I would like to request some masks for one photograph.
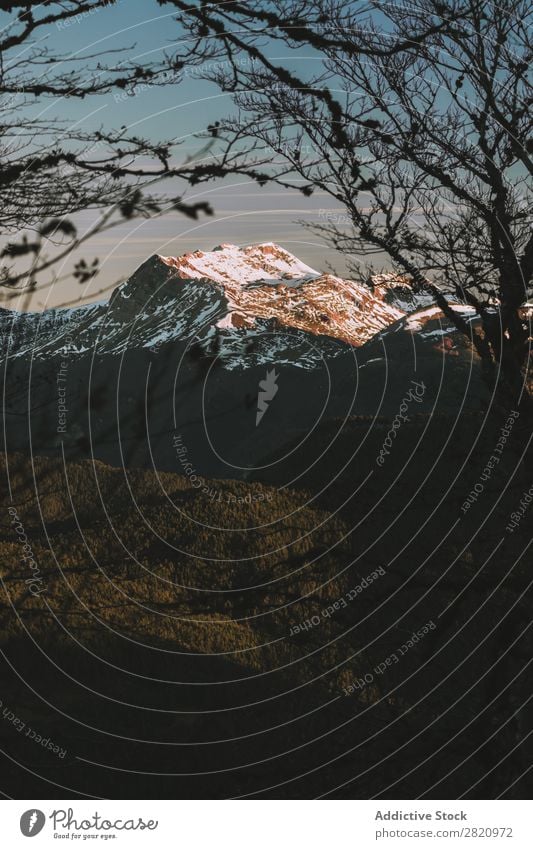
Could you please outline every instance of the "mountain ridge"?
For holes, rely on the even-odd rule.
[[[108,301],[65,309],[57,308],[42,313],[6,314],[0,317],[0,328],[5,356],[16,357],[31,353],[32,358],[45,358],[57,351],[73,355],[94,354],[121,354],[129,348],[155,346],[174,340],[209,343],[216,337],[233,351],[235,341],[254,341],[256,336],[280,331],[309,334],[315,340],[333,340],[321,353],[333,357],[340,350],[335,343],[358,347],[384,328],[405,315],[405,297],[400,308],[394,302],[394,287],[399,285],[404,296],[407,281],[392,275],[389,285],[382,274],[374,290],[362,284],[313,269],[278,245],[268,242],[244,247],[223,243],[210,252],[193,251],[174,258],[154,254],[142,263],[127,280],[113,291]]]

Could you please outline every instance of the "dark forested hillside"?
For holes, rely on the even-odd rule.
[[[527,544],[527,517],[510,531],[507,527],[525,486],[519,471],[512,477],[525,440],[518,422],[498,468],[475,504],[461,509],[499,439],[499,428],[468,417],[455,423],[457,439],[441,452],[451,421],[420,416],[404,428],[382,469],[374,463],[387,432],[385,422],[370,432],[365,420],[352,420],[330,453],[327,468],[319,463],[292,487],[280,489],[274,483],[203,480],[201,488],[184,475],[108,468],[100,462],[67,463],[9,455],[4,471],[12,489],[1,526],[3,691],[2,756],[13,790],[24,787],[44,797],[91,793],[97,780],[101,795],[113,797],[267,795],[302,798],[326,792],[341,796],[493,796],[519,778],[527,748],[508,762],[504,757],[524,735],[527,724],[527,648],[522,632],[529,622],[531,557]],[[14,706],[17,719],[60,748],[59,756],[39,745],[9,718]],[[499,732],[496,745],[486,738],[487,724]],[[519,798],[526,790],[518,780],[511,795]],[[414,450],[419,461],[402,470]]]

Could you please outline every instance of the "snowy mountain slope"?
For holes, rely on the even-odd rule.
[[[353,416],[394,417],[413,379],[427,386],[416,412],[449,414],[460,407],[477,410],[485,403],[483,376],[469,342],[433,304],[408,313],[387,302],[406,290],[405,281],[393,277],[376,281],[373,289],[348,280],[317,273],[277,246],[269,244],[244,248],[225,246],[208,253],[195,252],[178,258],[152,256],[113,293],[108,303],[17,317],[7,311],[0,313],[0,327],[6,345],[14,352],[3,364],[5,385],[10,388],[4,407],[6,445],[12,451],[26,451],[29,438],[34,452],[68,451],[69,456],[92,456],[116,466],[150,466],[176,470],[181,462],[173,441],[179,437],[189,463],[197,474],[224,478],[263,474],[265,463],[283,467],[288,446],[297,444],[303,469],[315,460],[307,440],[327,422],[342,422]],[[265,385],[271,389],[266,410],[261,405]],[[276,392],[268,380],[274,371]],[[59,406],[67,407],[63,417],[58,416]],[[317,442],[319,453],[329,448]]]
[[[267,243],[242,248],[232,245],[222,245],[210,252],[197,251],[178,257],[153,256],[140,266],[128,281],[117,288],[108,302],[72,309],[58,309],[39,314],[19,314],[15,320],[7,310],[0,317],[0,328],[4,355],[44,358],[57,354],[83,355],[122,354],[128,349],[145,348],[156,350],[163,344],[176,341],[202,345],[206,351],[222,358],[230,368],[238,367],[244,354],[260,364],[275,355],[298,360],[298,351],[305,348],[308,354],[300,360],[303,367],[310,367],[314,358],[309,352],[309,333],[315,340],[316,358],[336,356],[346,345],[359,346],[405,313],[384,299],[384,286],[374,293],[366,286],[327,274],[320,274],[277,245]]]
[[[406,277],[393,273],[381,273],[373,276],[370,281],[374,293],[386,303],[391,305],[404,312],[408,313],[433,303],[433,299],[431,295],[425,292],[415,292],[412,286],[409,282]]]
[[[164,258],[185,279],[211,279],[223,286],[229,305],[228,313],[216,324],[220,328],[226,329],[254,326],[256,319],[273,319],[280,325],[342,340],[351,345],[360,345],[380,329],[400,317],[403,311],[386,303],[363,285],[328,274],[320,274],[277,245],[267,243],[243,248],[232,245],[221,245],[210,253],[197,252],[174,259]]]

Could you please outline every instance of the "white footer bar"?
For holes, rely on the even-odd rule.
[[[4,847],[80,845],[128,847],[157,847],[161,849],[273,849],[366,849],[370,847],[421,849],[434,849],[446,847],[507,847],[511,849],[533,849],[533,837],[529,801],[361,801],[357,800],[313,801],[272,800],[226,801],[121,800],[115,801],[14,801],[0,802],[0,831]]]

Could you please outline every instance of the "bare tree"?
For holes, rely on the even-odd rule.
[[[221,140],[220,164],[238,148],[242,156],[240,166],[263,181],[266,164],[270,179],[291,183],[305,193],[320,189],[346,209],[346,227],[326,216],[315,227],[343,252],[350,255],[386,255],[394,270],[409,275],[415,286],[428,290],[457,328],[471,338],[485,366],[515,400],[523,400],[530,353],[530,326],[522,308],[531,290],[533,276],[531,94],[528,71],[533,53],[529,29],[531,9],[525,0],[488,4],[482,0],[420,0],[415,4],[347,3],[342,0],[205,4],[193,6],[180,0],[167,0],[180,10],[180,22],[189,29],[197,61],[211,60],[210,78],[234,97],[239,116],[211,127],[211,134]],[[476,333],[450,305],[450,296],[474,306],[481,320]],[[297,62],[301,47],[312,48],[315,61]],[[284,63],[272,58],[281,42],[288,49]]]
[[[135,216],[149,216],[173,209],[192,217],[211,212],[208,203],[189,203],[156,188],[163,181],[176,176],[187,182],[203,152],[199,150],[194,160],[178,160],[174,141],[155,142],[130,133],[126,127],[85,130],[75,123],[47,118],[46,99],[69,101],[115,92],[133,93],[138,85],[179,84],[181,68],[172,68],[165,54],[148,66],[131,61],[131,48],[95,54],[87,51],[61,54],[46,44],[51,28],[62,29],[97,13],[106,14],[106,7],[113,5],[112,0],[69,0],[60,4],[46,0],[38,4],[19,2],[1,3],[2,11],[9,13],[0,34],[0,237],[2,241],[0,277],[4,300],[49,285],[55,278],[54,268],[95,234]],[[67,273],[84,283],[97,273],[99,261],[80,259]],[[80,234],[76,226],[76,213],[89,211],[94,212],[94,224]]]

